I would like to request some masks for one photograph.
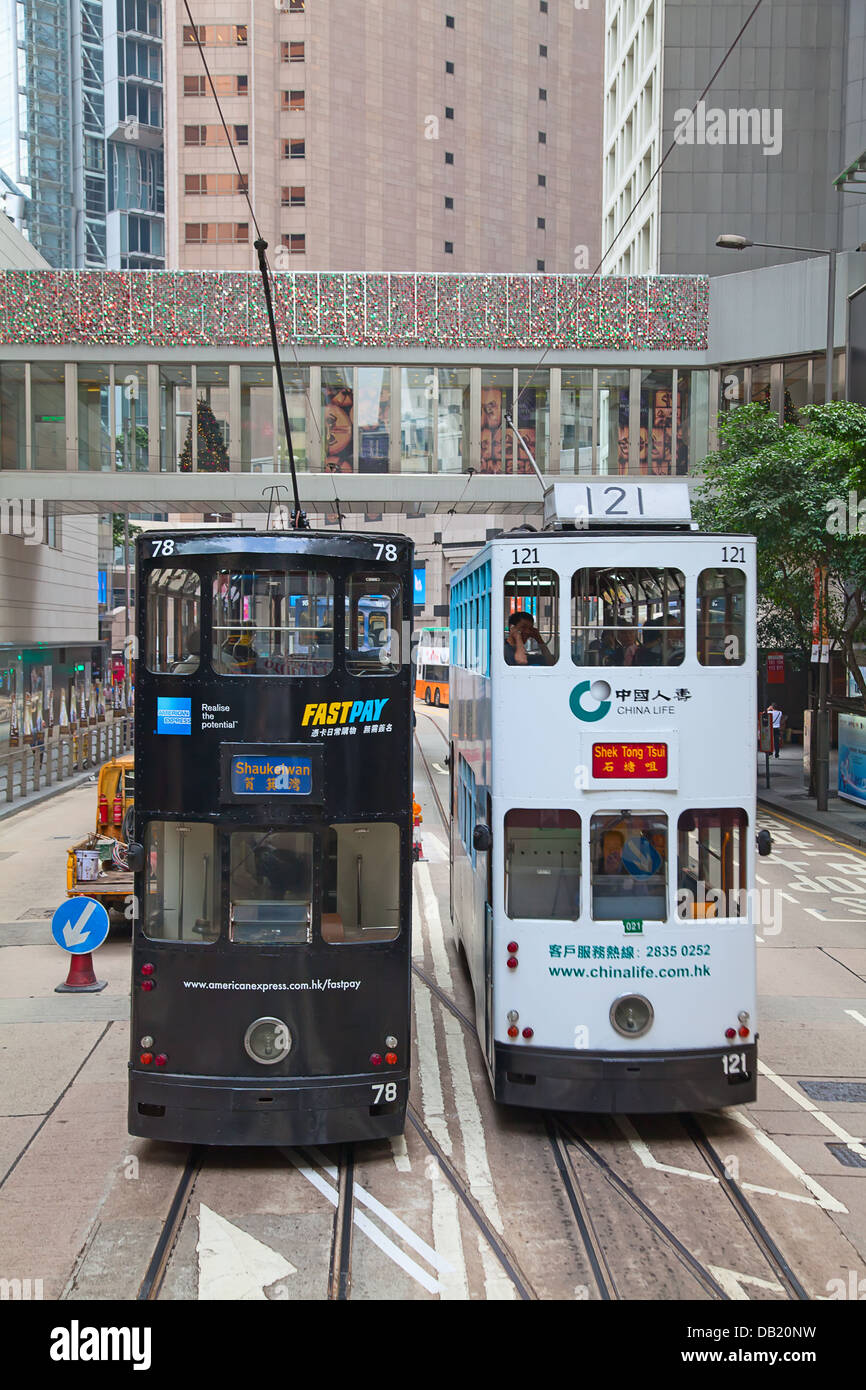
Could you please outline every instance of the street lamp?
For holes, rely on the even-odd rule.
[[[825,403],[832,403],[835,324],[836,249],[806,247],[756,242],[746,237],[734,234],[722,234],[716,238],[716,247],[740,251],[753,247],[829,256],[828,271],[827,334],[825,361]],[[817,810],[826,812],[828,808],[829,774],[829,717],[827,705],[828,689],[828,664],[822,660],[824,650],[819,650],[819,663],[818,717],[816,735],[816,780]],[[822,593],[822,609],[826,611],[826,593]],[[823,630],[818,635],[823,640]]]

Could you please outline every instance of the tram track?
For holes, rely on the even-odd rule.
[[[341,1145],[339,1160],[338,1194],[334,1217],[330,1257],[327,1298],[331,1301],[348,1301],[351,1293],[351,1263],[354,1216],[354,1146],[350,1144]]]
[[[197,1145],[191,1147],[155,1246],[137,1294],[136,1301],[157,1301],[163,1284],[168,1265],[183,1223],[206,1153],[205,1146]]]

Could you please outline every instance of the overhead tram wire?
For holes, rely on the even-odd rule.
[[[309,529],[309,524],[300,504],[290,422],[271,292],[273,276],[265,254],[268,244],[261,231],[249,193],[249,180],[240,167],[230,133],[191,11],[188,0],[183,1],[195,45],[201,60],[237,174],[240,188],[245,198],[256,233],[255,247],[263,283],[274,362],[288,447],[294,502],[293,523],[294,529]],[[304,393],[315,428],[321,443],[321,434],[306,385]],[[334,479],[331,474],[339,527],[342,532],[342,513]],[[288,338],[296,366],[301,369],[293,340]]]
[[[571,313],[572,318],[579,310],[583,292],[598,277],[602,267],[642,201],[658,177],[677,143],[674,137],[610,244],[604,251],[598,264],[578,291]],[[694,116],[700,102],[704,100],[716,79],[731,56],[764,0],[757,0],[691,109],[690,116]],[[517,415],[519,402],[524,392],[529,389],[550,350],[549,346],[544,349],[527,382],[518,392],[512,414]]]

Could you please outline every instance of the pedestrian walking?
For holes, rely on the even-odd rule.
[[[780,748],[782,728],[784,717],[782,711],[772,703],[767,706],[767,712],[771,713],[773,722],[773,733],[774,755],[777,760],[780,755]]]

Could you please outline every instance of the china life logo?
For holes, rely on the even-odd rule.
[[[569,703],[572,713],[582,722],[595,722],[603,718],[609,711],[611,707],[610,697],[611,693],[611,686],[605,680],[582,681],[574,687],[569,698]]]

